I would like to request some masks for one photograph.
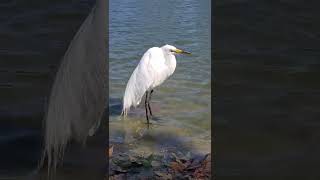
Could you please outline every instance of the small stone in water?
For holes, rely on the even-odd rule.
[[[151,163],[152,167],[158,167],[162,165],[157,161],[152,161]]]

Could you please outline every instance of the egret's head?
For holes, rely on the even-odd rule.
[[[177,48],[171,45],[167,45],[169,44],[162,46],[161,48],[166,52],[173,55],[178,54],[191,54],[191,53]]]

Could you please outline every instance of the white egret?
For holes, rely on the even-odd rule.
[[[102,117],[105,110],[107,90],[107,55],[106,50],[107,20],[107,0],[97,0],[95,5],[90,13],[81,26],[71,42],[62,60],[59,68],[52,88],[45,120],[45,138],[43,155],[40,163],[40,167],[44,165],[44,160],[47,159],[48,167],[48,175],[51,168],[55,170],[58,164],[62,162],[64,152],[67,145],[72,139],[84,144],[87,137],[93,135],[99,126]]]
[[[140,104],[142,98],[145,93],[145,104],[146,118],[149,126],[149,113],[152,117],[152,112],[150,106],[151,95],[154,88],[160,85],[168,78],[172,75],[175,70],[176,66],[176,61],[175,54],[190,54],[192,53],[177,48],[171,45],[165,45],[161,47],[153,47],[149,49],[145,52],[138,65],[133,72],[127,84],[123,99],[123,107],[121,115],[126,116],[131,106],[135,107]]]

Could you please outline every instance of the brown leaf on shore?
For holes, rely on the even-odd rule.
[[[205,157],[205,159],[201,162],[201,166],[196,169],[193,174],[193,175],[196,179],[200,179],[207,178],[211,176],[211,154],[207,154]]]
[[[171,169],[172,169],[176,172],[181,172],[186,168],[182,163],[176,162],[171,162],[170,165]]]
[[[176,154],[172,153],[173,159],[169,166],[170,168],[170,172],[173,173],[174,177],[179,179],[199,179],[197,180],[204,179],[209,179],[211,176],[211,155],[210,153],[206,155],[203,157],[187,158],[181,157],[176,156]]]
[[[108,153],[108,157],[111,157],[113,153],[113,146],[112,146],[110,147],[109,148]]]

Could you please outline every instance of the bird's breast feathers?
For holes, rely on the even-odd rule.
[[[140,62],[141,68],[142,68],[140,72],[143,72],[146,80],[148,79],[151,84],[151,88],[158,86],[170,76],[174,70],[175,67],[175,62],[172,63],[174,63],[174,67],[171,67],[172,64],[170,64],[171,59],[167,60],[161,48],[153,47],[148,50],[143,56]],[[176,59],[172,60],[175,61],[175,60]],[[169,60],[169,65],[168,63]]]

